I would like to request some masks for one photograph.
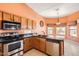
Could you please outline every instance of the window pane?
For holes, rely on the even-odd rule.
[[[54,28],[52,27],[48,27],[47,32],[48,30],[48,37],[54,38],[52,37],[54,37],[53,32],[54,32]]]
[[[70,26],[70,36],[78,37],[77,36],[77,26]]]
[[[53,28],[52,27],[48,27],[48,35],[51,34],[53,34]]]
[[[56,30],[56,34],[63,35],[65,35],[66,31],[66,28],[64,27],[57,27]]]

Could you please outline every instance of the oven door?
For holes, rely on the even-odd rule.
[[[12,42],[7,44],[4,44],[4,55],[10,55],[15,54],[20,51],[23,50],[23,40],[19,40],[21,41]]]

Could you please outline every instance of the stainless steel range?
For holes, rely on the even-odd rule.
[[[5,44],[4,44],[3,48],[4,46],[4,50],[2,51],[4,51],[3,55],[7,56],[12,55],[10,56],[15,55],[21,56],[22,54],[23,56],[23,40],[19,40],[21,41],[17,41]]]
[[[1,43],[2,45],[2,55],[7,56],[11,56],[16,55],[20,56],[23,55],[23,39],[22,41],[18,33],[15,32],[11,33],[13,32],[7,33],[9,32],[5,33],[1,33],[0,36],[0,42],[3,42]]]

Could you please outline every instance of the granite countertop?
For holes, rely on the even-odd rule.
[[[46,38],[47,41],[52,42],[61,43],[59,42],[64,41],[64,39],[56,38]]]
[[[7,37],[6,37],[1,38],[0,36],[0,43],[6,44],[7,43],[14,42],[19,40],[23,40],[21,39],[16,39],[18,38],[14,39],[13,38],[7,39]]]
[[[60,38],[56,38],[46,37],[47,40],[54,40],[63,41],[65,39]]]
[[[26,38],[31,38],[32,37],[31,33],[30,35],[26,34],[19,34],[21,35],[9,36],[0,37],[0,43],[3,43],[4,44],[16,41],[25,39]]]
[[[59,43],[60,42],[65,40],[61,38],[54,38],[46,36],[32,36],[34,37],[43,38],[50,42],[54,42]]]
[[[0,43],[4,43],[4,44],[16,41],[25,39],[26,38],[36,37],[39,38],[43,38],[50,42],[55,42],[59,43],[61,41],[65,41],[63,39],[55,38],[51,38],[44,35],[38,36],[40,35],[36,36],[24,34],[21,34],[21,35],[13,37],[12,36],[0,37]],[[16,37],[16,38],[15,39],[15,37]]]

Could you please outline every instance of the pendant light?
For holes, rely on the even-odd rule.
[[[60,20],[59,13],[59,8],[56,9],[56,10],[58,18],[56,25],[60,25],[59,18]]]

